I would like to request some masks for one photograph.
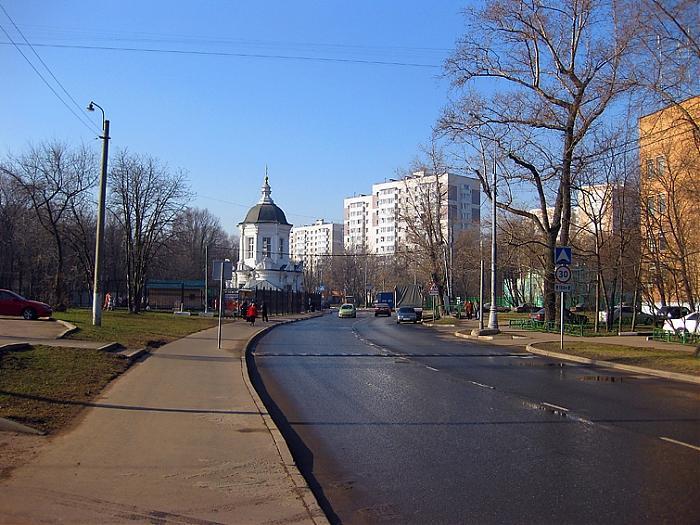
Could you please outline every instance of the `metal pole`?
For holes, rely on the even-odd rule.
[[[497,277],[496,270],[497,248],[497,193],[496,184],[497,180],[496,157],[496,143],[494,138],[494,150],[493,173],[492,206],[492,228],[491,251],[491,299],[489,323],[488,327],[492,330],[499,330],[498,323],[496,305],[496,293]]]
[[[561,292],[560,303],[560,350],[564,351],[564,292]]]
[[[100,282],[101,264],[103,256],[103,244],[105,213],[106,187],[108,156],[108,148],[110,121],[104,120],[102,137],[103,143],[101,170],[99,185],[98,206],[94,271],[93,287],[92,324],[95,326],[101,326],[102,291],[100,288]]]
[[[222,259],[221,263],[220,274],[220,285],[218,305],[219,309],[218,330],[218,349],[221,349],[222,328],[223,298],[224,276],[224,262]]]
[[[479,326],[479,331],[484,329],[483,311],[484,289],[484,261],[482,256],[480,263],[480,277],[479,300],[478,310]]]
[[[204,311],[206,315],[208,312],[208,243],[205,247],[205,265],[204,269],[205,277],[205,291],[204,295],[205,301]]]

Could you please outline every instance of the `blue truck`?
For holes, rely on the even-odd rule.
[[[393,291],[383,291],[375,294],[374,303],[385,303],[389,305],[392,310],[394,309],[395,305],[395,297]]]

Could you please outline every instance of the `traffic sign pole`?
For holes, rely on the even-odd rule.
[[[565,294],[562,290],[561,295],[561,305],[560,310],[561,308],[560,331],[560,350],[563,351],[564,349],[564,302]]]

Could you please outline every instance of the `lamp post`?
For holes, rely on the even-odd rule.
[[[99,183],[98,208],[96,234],[94,270],[93,289],[92,322],[93,326],[101,326],[102,291],[100,288],[100,279],[101,265],[103,254],[103,243],[105,212],[106,185],[108,158],[108,148],[110,121],[105,118],[105,113],[102,107],[91,101],[87,107],[87,111],[94,111],[96,106],[102,112],[103,128],[103,133],[100,137],[103,141],[103,145],[101,165],[101,171]]]

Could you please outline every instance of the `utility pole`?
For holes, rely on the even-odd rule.
[[[205,301],[204,311],[206,315],[208,312],[208,244],[205,244],[205,262],[204,271],[205,281],[204,279],[205,285],[205,291],[204,295]]]
[[[100,138],[103,140],[103,144],[100,179],[99,184],[98,209],[97,220],[93,288],[92,322],[94,326],[101,326],[102,310],[102,291],[100,287],[100,277],[103,254],[103,243],[105,215],[106,185],[108,158],[108,148],[110,121],[104,118],[104,112],[101,107],[93,102],[90,102],[87,110],[94,111],[93,106],[97,106],[103,113],[103,134]]]
[[[492,228],[491,251],[491,300],[489,322],[488,329],[498,332],[499,330],[497,315],[496,297],[497,275],[497,265],[496,261],[497,257],[497,172],[496,149],[496,139],[494,135],[493,181],[492,196]]]

